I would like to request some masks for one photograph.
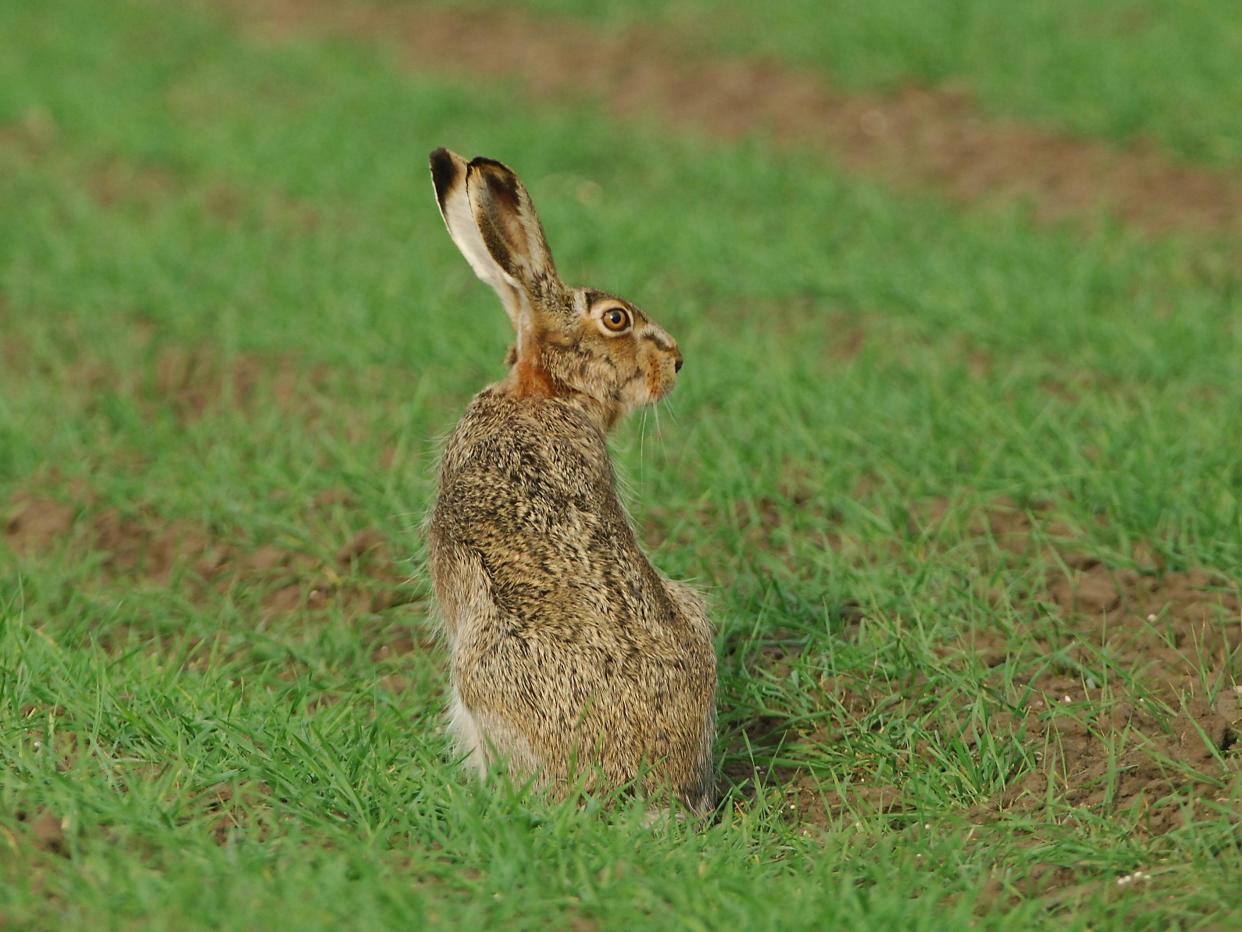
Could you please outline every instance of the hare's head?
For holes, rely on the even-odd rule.
[[[527,192],[514,172],[499,162],[479,157],[468,162],[448,149],[438,149],[430,155],[431,172],[439,207],[451,237],[478,276],[497,292],[516,332],[516,352],[508,389],[519,395],[580,395],[598,402],[610,427],[626,411],[661,400],[672,388],[683,359],[674,340],[632,303],[595,289],[567,287],[559,278],[540,222]]]

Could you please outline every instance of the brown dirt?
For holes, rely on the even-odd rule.
[[[994,738],[1020,735],[1027,759],[1016,766],[1005,789],[969,814],[984,823],[1004,812],[1038,814],[1050,797],[1060,818],[1127,815],[1137,835],[1156,836],[1183,826],[1190,819],[1230,811],[1242,818],[1242,586],[1208,570],[1170,568],[1150,547],[1135,545],[1127,561],[1079,553],[1074,544],[1084,536],[1048,503],[1025,508],[1001,499],[965,518],[961,536],[974,542],[981,578],[1033,566],[1045,568],[1026,589],[1000,599],[1026,619],[1012,630],[978,630],[940,648],[943,662],[958,668],[982,667],[981,677],[998,698],[985,726]],[[921,714],[930,708],[924,683],[896,684],[840,676],[819,678],[839,713],[806,735],[775,714],[742,726],[758,761],[781,761],[758,775],[760,782],[781,788],[788,816],[809,827],[866,813],[901,814],[914,805],[898,787],[869,785],[867,761],[837,790],[794,765],[798,744],[838,742],[856,722]],[[796,637],[777,633],[752,658],[757,671],[779,678],[786,677],[805,647]],[[934,534],[958,513],[946,501],[931,501],[911,515],[911,532]],[[980,754],[987,738],[961,722],[944,721],[938,730]],[[752,777],[749,765],[731,764],[725,771],[739,785]],[[929,762],[938,759],[933,747],[914,751]]]
[[[995,801],[997,808],[1027,811],[1041,807],[1049,787],[1069,806],[1103,813],[1133,808],[1142,815],[1139,831],[1157,835],[1180,826],[1188,813],[1181,805],[1162,803],[1166,797],[1192,795],[1192,809],[1242,805],[1242,758],[1236,753],[1242,732],[1242,695],[1237,690],[1242,668],[1242,586],[1208,570],[1169,570],[1149,547],[1135,547],[1130,565],[1111,565],[1098,557],[1073,552],[1065,525],[1002,501],[982,518],[990,536],[1011,551],[1030,553],[1034,546],[1049,563],[1043,587],[1032,594],[1034,619],[1018,660],[1041,661],[1043,672],[1018,681],[1031,690],[1015,711],[998,715],[991,725],[999,730],[1024,730],[1036,764]],[[968,649],[989,665],[1002,663],[1014,648],[1006,632],[994,631],[973,634]]]
[[[244,835],[256,841],[263,841],[267,835],[266,827],[258,814],[266,815],[270,808],[273,792],[270,786],[263,782],[247,782],[236,784],[218,784],[208,788],[199,796],[200,804],[207,815],[211,833],[216,843],[222,846],[229,844],[237,836]]]
[[[1236,740],[1237,728],[1201,696],[1193,697],[1170,714],[1155,703],[1132,699],[1102,700],[1071,677],[1047,681],[1019,716],[998,716],[992,727],[1022,727],[1036,758],[1035,765],[982,810],[983,815],[993,811],[1033,812],[1042,809],[1050,788],[1061,805],[1100,816],[1125,811],[1139,817],[1136,833],[1156,836],[1182,826],[1189,812],[1202,816],[1204,809],[1238,808],[1242,777],[1235,754],[1221,762]]]
[[[1042,583],[1026,594],[1035,620],[1051,616],[1057,623],[1032,625],[1036,645],[1045,655],[1061,649],[1066,660],[1087,664],[1091,650],[1104,650],[1113,662],[1140,675],[1145,687],[1167,700],[1180,694],[1190,673],[1204,669],[1238,672],[1234,655],[1242,644],[1242,585],[1208,569],[1173,569],[1150,545],[1134,544],[1127,558],[1110,558],[1077,550],[1076,543],[1083,533],[1057,516],[1049,502],[1023,508],[1003,498],[972,516],[964,533],[981,543],[980,560],[990,568],[1031,560],[1044,567]],[[1005,631],[986,631],[972,635],[970,649],[990,663],[999,663],[1010,640]],[[944,515],[949,509],[943,502],[929,504],[928,513]]]
[[[59,131],[51,114],[43,110],[33,109],[25,112],[16,121],[0,125],[0,150],[16,154],[21,159],[42,164],[54,159],[100,207],[111,210],[127,210],[146,215],[171,199],[192,198],[207,216],[221,223],[236,224],[251,214],[269,225],[302,230],[315,229],[322,221],[321,212],[314,207],[276,191],[246,191],[220,179],[197,179],[168,166],[150,162],[138,162],[112,154],[98,154],[76,160],[58,145]]]
[[[198,420],[211,411],[224,407],[250,408],[261,387],[267,387],[270,402],[283,411],[307,407],[307,403],[315,394],[315,383],[326,378],[322,371],[309,370],[292,358],[243,354],[226,359],[217,350],[167,347],[157,355],[149,387],[150,397],[168,405],[180,421],[188,423]]]
[[[1242,215],[1242,182],[1226,174],[1174,161],[1151,146],[1133,145],[1125,149],[1012,121],[986,118],[963,92],[910,87],[886,96],[835,91],[821,76],[769,61],[705,58],[692,36],[655,35],[650,29],[608,34],[568,21],[509,11],[483,13],[369,3],[339,4],[324,0],[217,0],[267,34],[343,33],[402,46],[409,66],[421,72],[462,76],[524,87],[530,95],[600,99],[620,117],[655,115],[671,123],[730,139],[761,131],[780,143],[818,149],[851,170],[898,184],[931,185],[963,201],[998,198],[1028,200],[1040,217],[1059,218],[1109,212],[1146,231],[1237,229]]]
[[[285,414],[295,414],[305,421],[317,418],[324,398],[331,395],[334,376],[327,367],[309,364],[293,355],[225,352],[209,344],[192,347],[167,342],[149,322],[139,319],[128,324],[134,348],[150,357],[132,366],[119,365],[115,359],[103,359],[87,337],[70,321],[61,322],[54,332],[56,360],[14,349],[12,364],[6,367],[10,375],[62,384],[88,409],[113,396],[133,399],[150,412],[164,408],[185,425],[217,412],[233,409],[251,412],[273,408]]]
[[[18,493],[9,504],[10,517],[4,526],[3,544],[27,556],[64,550],[85,558],[96,554],[105,581],[110,584],[139,582],[163,588],[175,588],[200,602],[237,590],[261,591],[263,615],[273,617],[337,607],[354,616],[383,611],[417,598],[383,534],[374,529],[360,529],[338,544],[331,556],[273,543],[249,550],[218,531],[191,522],[166,520],[148,510],[125,514],[115,508],[96,508],[92,501],[74,506],[53,499]]]
[[[41,808],[33,812],[17,811],[16,816],[18,823],[24,823],[27,829],[29,843],[34,850],[48,853],[63,857],[69,857],[70,853],[67,837],[62,819],[49,810]]]
[[[72,528],[75,516],[75,508],[65,503],[20,492],[9,504],[8,517],[4,525],[4,538],[9,547],[19,554],[27,555],[48,549],[59,539],[67,536]]]

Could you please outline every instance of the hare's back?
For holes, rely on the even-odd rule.
[[[602,433],[580,412],[560,400],[514,399],[484,392],[474,400],[446,449],[431,530],[433,557],[477,564],[487,581],[489,599],[508,626],[536,626],[546,632],[560,626],[653,629],[675,627],[677,610],[637,543],[615,491],[612,471]]]
[[[566,521],[590,515],[605,523],[623,516],[615,497],[611,467],[602,435],[581,412],[558,400],[515,398],[485,391],[475,398],[450,439],[443,456],[436,514],[453,524],[456,539],[465,542],[480,538],[496,539],[497,535],[568,534],[573,528],[560,526]]]

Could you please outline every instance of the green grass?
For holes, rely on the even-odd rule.
[[[971,516],[1000,497],[1050,512],[1070,529],[1074,549],[1126,568],[1149,546],[1174,570],[1206,566],[1234,581],[1242,577],[1242,332],[1233,244],[1037,226],[1018,208],[963,213],[931,196],[899,196],[753,143],[726,147],[640,123],[618,127],[585,108],[518,108],[502,93],[407,74],[391,50],[341,42],[274,43],[240,37],[210,13],[165,4],[64,1],[52,9],[0,4],[0,204],[0,508],[31,494],[72,505],[73,526],[47,547],[0,557],[0,918],[17,926],[295,927],[556,927],[933,928],[1010,923],[1078,928],[1228,924],[1242,913],[1237,752],[1202,765],[1220,800],[1171,833],[1149,833],[1138,810],[1070,805],[1056,786],[1033,808],[996,805],[1048,749],[1009,722],[1033,676],[1101,682],[1095,699],[1071,707],[1119,760],[1144,736],[1096,717],[1139,691],[1133,664],[1096,645],[1046,652],[1060,615],[1031,595],[1053,571],[1038,554],[1012,554],[972,526]],[[439,144],[500,157],[521,171],[540,207],[559,265],[570,277],[631,296],[677,336],[688,358],[680,387],[658,417],[634,418],[615,440],[633,514],[662,570],[701,581],[714,600],[721,660],[721,818],[708,827],[645,824],[639,807],[552,802],[462,778],[439,731],[444,659],[434,642],[419,524],[433,494],[436,447],[475,390],[502,372],[504,317],[455,252],[433,206],[425,154]],[[121,525],[152,550],[159,527],[176,522],[228,553],[240,572],[203,588],[185,561],[160,574],[146,555],[122,560],[106,529]],[[375,529],[409,576],[403,606],[359,611],[346,596],[391,586],[335,552],[361,529]],[[316,611],[270,612],[281,573],[243,558],[266,547],[296,556],[339,597]],[[1198,694],[1225,705],[1240,676],[1237,656],[1203,662]],[[895,787],[903,806],[888,813],[866,805],[860,788]],[[970,646],[1000,631],[1007,639],[1003,660],[989,667]],[[200,404],[177,379],[191,353]]]
[[[1127,0],[1000,2],[993,0],[884,0],[773,0],[759,5],[736,0],[524,0],[519,6],[554,15],[570,15],[606,25],[677,31],[706,52],[776,57],[822,71],[840,86],[889,91],[911,83],[965,89],[990,112],[1084,133],[1101,135],[1120,143],[1153,141],[1186,158],[1223,166],[1242,165],[1242,133],[1235,115],[1242,106],[1242,81],[1236,63],[1242,53],[1242,12],[1234,5],[1206,0]],[[515,4],[496,0],[467,0],[472,6],[512,8]]]

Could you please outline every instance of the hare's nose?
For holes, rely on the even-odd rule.
[[[684,358],[679,349],[675,353],[675,362],[674,364],[675,372],[680,372],[684,363]]]

